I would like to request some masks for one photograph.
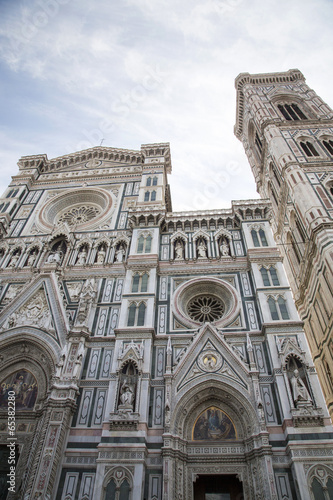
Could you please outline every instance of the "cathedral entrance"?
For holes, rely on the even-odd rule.
[[[199,475],[195,482],[193,484],[193,500],[243,500],[243,490],[241,482],[237,479],[236,475]]]

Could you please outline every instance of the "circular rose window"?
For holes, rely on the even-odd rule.
[[[70,226],[72,226],[90,221],[96,217],[101,213],[101,209],[99,207],[86,205],[81,206],[80,205],[64,210],[66,211],[56,218],[56,223],[66,222]]]
[[[240,306],[237,290],[229,283],[217,278],[202,277],[193,279],[184,283],[177,288],[174,294],[173,301],[173,311],[176,318],[185,326],[191,328],[195,328],[206,322],[212,323],[217,327],[223,327],[232,322],[239,314]]]
[[[195,321],[204,322],[212,322],[222,318],[225,309],[224,304],[220,298],[208,295],[203,296],[195,297],[188,303],[187,310],[189,315],[191,319]]]
[[[83,188],[75,191],[68,191],[52,198],[45,205],[42,209],[39,216],[39,222],[48,227],[53,227],[60,224],[65,223],[71,228],[80,226],[80,229],[97,227],[110,218],[110,211],[113,205],[111,193],[103,189],[98,188],[92,189]]]

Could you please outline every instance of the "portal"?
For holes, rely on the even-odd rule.
[[[193,500],[243,500],[243,490],[241,482],[237,479],[236,475],[200,475],[193,484]]]

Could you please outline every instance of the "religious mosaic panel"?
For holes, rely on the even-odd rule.
[[[15,392],[15,404],[17,409],[24,410],[28,410],[33,408],[37,397],[38,388],[36,379],[31,373],[23,369],[22,369],[9,376],[1,382],[0,399],[0,408],[8,408],[8,397],[11,392]]]
[[[231,440],[236,439],[236,430],[234,425],[228,415],[218,408],[214,407],[210,407],[201,414],[196,421],[193,428],[192,439],[196,441],[199,440]]]

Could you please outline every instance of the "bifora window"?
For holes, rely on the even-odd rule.
[[[292,103],[294,104],[279,104],[278,107],[279,110],[286,120],[291,121],[302,120],[307,118],[298,106],[299,105]]]
[[[319,154],[313,145],[310,141],[302,141],[301,140],[300,145],[307,157],[319,156]]]
[[[203,296],[195,297],[188,303],[187,310],[188,314],[193,321],[204,322],[212,322],[222,318],[225,310],[225,306],[221,299],[215,296],[211,295],[207,295]]]

